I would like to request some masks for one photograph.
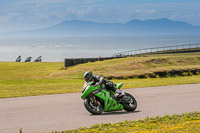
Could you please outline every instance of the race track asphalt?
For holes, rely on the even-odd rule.
[[[183,113],[185,112],[200,111],[200,84],[191,84],[187,85],[182,85],[168,86],[154,87],[131,89],[122,90],[131,94],[135,97],[138,103],[138,107],[135,112],[129,113],[131,112],[121,111],[105,113],[101,115],[92,115],[84,108],[83,101],[80,97],[81,93],[63,94],[40,96],[23,97],[15,98],[0,99],[0,133],[18,133],[20,128],[22,128],[23,133],[35,133],[55,131],[55,130],[60,131],[70,129],[75,129],[81,127],[89,127],[95,124],[106,123],[115,123],[120,121],[129,120],[133,120],[142,119],[146,117],[170,115]]]

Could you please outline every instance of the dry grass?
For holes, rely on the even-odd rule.
[[[73,67],[69,67],[66,72],[57,72],[53,74],[61,78],[64,75],[68,77],[70,77],[70,75],[74,75],[71,77],[76,78],[82,78],[83,73],[86,71],[92,71],[96,74],[101,75],[106,77],[115,76],[113,77],[125,76],[138,75],[146,73],[151,73],[157,71],[166,71],[183,69],[194,68],[200,68],[200,53],[192,54],[182,54],[162,55],[158,55],[147,57],[130,57],[126,58],[109,60],[105,61],[99,61],[94,63],[90,63],[78,65]]]

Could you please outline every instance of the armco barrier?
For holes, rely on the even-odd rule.
[[[199,52],[200,50],[200,43],[197,43],[195,44],[177,45],[173,46],[157,47],[153,48],[149,48],[134,50],[127,51],[119,53],[113,55],[113,57],[108,57],[90,58],[69,58],[65,59],[65,67],[67,67],[72,66],[89,62],[101,61],[108,60],[116,58],[122,58],[130,56],[134,57],[135,56],[143,56],[149,54],[161,54],[174,53],[178,53],[195,52]]]
[[[65,67],[74,66],[80,64],[91,62],[101,61],[108,60],[116,58],[122,58],[120,57],[103,57],[99,58],[66,58],[65,61]]]
[[[200,43],[196,43],[194,44],[177,45],[171,46],[160,47],[148,48],[133,50],[122,52],[118,53],[113,55],[113,57],[126,56],[126,57],[129,56],[138,56],[146,54],[152,54],[167,53],[176,53],[188,51],[189,52],[193,52],[197,51],[198,52],[200,48]]]

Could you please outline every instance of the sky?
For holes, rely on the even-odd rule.
[[[151,19],[167,18],[171,20],[179,21],[183,21],[192,24],[190,25],[200,26],[200,0],[0,0],[0,32],[22,30],[27,30],[38,29],[51,26],[59,23],[64,21],[77,20],[91,21],[95,22],[106,23],[125,23],[134,19],[144,20]]]

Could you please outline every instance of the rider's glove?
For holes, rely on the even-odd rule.
[[[100,85],[101,84],[97,83],[93,86],[95,87]]]

